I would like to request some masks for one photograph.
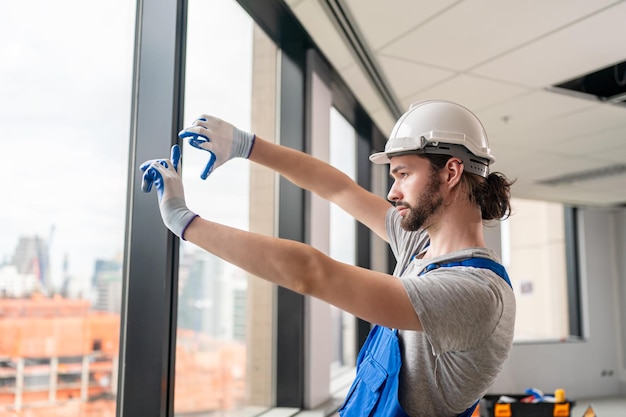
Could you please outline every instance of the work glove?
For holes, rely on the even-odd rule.
[[[248,158],[254,145],[255,135],[240,130],[229,123],[215,117],[208,115],[202,115],[194,122],[192,126],[184,129],[179,133],[179,137],[183,139],[188,138],[190,146],[210,152],[210,158],[204,170],[201,174],[202,180],[206,179],[211,172],[231,159],[236,158]]]
[[[153,186],[156,186],[160,210],[163,221],[166,227],[179,237],[184,240],[184,231],[197,215],[188,209],[185,202],[184,191],[181,177],[178,172],[181,156],[181,151],[179,145],[174,145],[171,149],[171,156],[170,160],[160,159],[149,160],[141,164],[140,168],[143,173],[142,184],[142,191],[146,192],[150,192]]]

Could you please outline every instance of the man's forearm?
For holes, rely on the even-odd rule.
[[[319,251],[308,245],[294,241],[266,236],[241,230],[196,217],[189,225],[185,232],[184,239],[224,260],[241,268],[254,275],[284,287],[303,294],[311,293],[316,274],[321,272],[324,257]]]
[[[372,230],[382,238],[387,240],[385,222],[385,216],[390,206],[386,200],[371,193],[361,187],[349,177],[329,164],[304,153],[257,138],[249,159],[276,171],[296,185],[315,194],[337,205]]]
[[[334,195],[349,187],[354,186],[353,180],[339,170],[325,162],[305,153],[269,142],[257,137],[249,159],[277,172],[296,185],[306,190],[313,192],[321,197],[332,201]]]

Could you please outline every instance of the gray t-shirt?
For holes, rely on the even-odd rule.
[[[400,227],[401,218],[395,209],[390,209],[387,215],[387,231],[391,247],[398,263],[393,274],[401,279],[423,327],[424,332],[408,331],[399,331],[403,363],[401,368],[399,400],[409,416],[448,417],[459,415],[484,395],[493,383],[509,354],[513,337],[515,317],[515,300],[512,288],[498,275],[489,269],[460,266],[440,268],[419,276],[420,272],[428,265],[434,262],[443,263],[476,257],[498,260],[493,252],[484,248],[470,248],[435,258],[420,259],[419,254],[425,252],[430,239],[425,231],[407,232]]]

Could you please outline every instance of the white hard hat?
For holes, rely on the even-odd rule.
[[[408,154],[443,154],[458,157],[463,162],[465,171],[487,177],[489,173],[489,164],[495,162],[495,158],[491,153],[486,132],[479,119],[468,109],[458,104],[443,100],[428,100],[412,104],[407,112],[402,115],[396,123],[385,146],[385,150],[369,156],[371,161],[378,164],[390,163],[390,157]]]

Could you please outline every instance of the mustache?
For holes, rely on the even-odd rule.
[[[400,200],[401,201],[398,201],[394,202],[395,207],[405,207],[410,209],[411,207],[408,203]]]

